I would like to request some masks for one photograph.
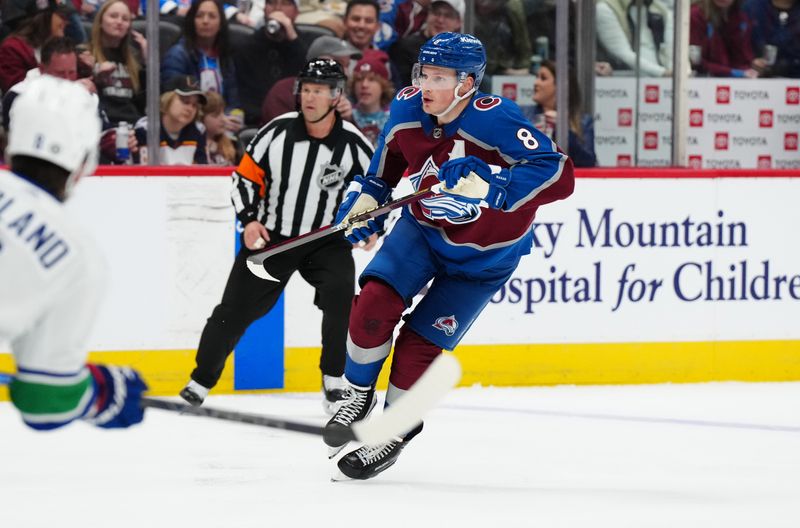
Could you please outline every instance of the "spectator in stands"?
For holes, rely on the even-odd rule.
[[[67,80],[79,82],[91,93],[95,93],[95,87],[90,79],[78,79],[78,62],[75,47],[72,41],[66,37],[54,37],[45,42],[41,49],[41,61],[38,67],[28,71],[24,80],[11,87],[4,95],[2,101],[2,123],[4,128],[8,130],[10,109],[14,100],[25,88],[30,81],[42,75],[49,75]]]
[[[265,95],[278,80],[298,73],[305,63],[306,47],[299,37],[293,22],[299,14],[298,5],[292,0],[268,0],[265,4],[265,17],[268,22],[262,29],[254,32],[245,45],[233,51],[242,107],[245,112],[245,122],[249,125],[258,125],[261,115],[261,108]],[[281,26],[274,31],[270,20],[276,21]]]
[[[225,102],[218,92],[205,92],[206,101],[201,110],[201,132],[204,128],[206,140],[208,163],[212,165],[230,166],[238,164],[241,153],[237,150],[238,144],[226,128],[225,115]]]
[[[753,22],[753,43],[756,54],[765,59],[765,72],[771,76],[800,78],[800,0],[745,0],[744,9]]]
[[[330,30],[333,35],[339,38],[343,38],[345,31],[343,18],[346,2],[337,0],[332,2],[329,0],[300,0],[300,13],[295,21],[296,24],[311,25],[318,26]],[[261,2],[263,18],[263,6],[264,0],[252,0],[254,6]],[[310,42],[305,42],[310,45]]]
[[[356,100],[352,113],[353,122],[366,137],[371,141],[373,146],[377,146],[378,138],[389,116],[389,106],[394,96],[395,91],[394,86],[390,80],[387,66],[388,58],[384,52],[378,54],[371,54],[357,62],[352,76],[348,82],[348,90]]]
[[[243,25],[253,28],[260,28],[264,23],[264,0],[247,0],[236,3],[238,8],[234,18],[231,22],[235,21],[242,25]]]
[[[375,36],[380,26],[379,18],[380,14],[380,9],[376,0],[350,0],[347,5],[344,17],[345,33],[345,39],[357,49],[363,53],[368,50],[375,49],[374,44]]]
[[[90,21],[94,18],[100,6],[100,2],[93,0],[72,0],[73,4],[78,11],[79,14],[82,19]]]
[[[633,48],[633,38],[639,14],[636,8],[637,0],[598,0],[596,5],[597,37],[600,45],[599,54],[610,62],[614,69],[635,70],[638,52]],[[657,0],[642,0],[643,9],[642,18],[644,24],[640,33],[639,66],[641,74],[645,76],[670,76],[672,69],[673,25],[673,11]]]
[[[191,76],[199,79],[201,88],[204,92],[218,92],[227,103],[229,112],[240,107],[238,83],[233,57],[229,49],[228,25],[225,17],[223,3],[219,0],[198,0],[192,4],[184,21],[184,36],[166,53],[161,66],[161,81],[166,84],[176,76]],[[234,119],[226,118],[225,123],[228,130],[236,133],[241,127],[241,123]]]
[[[701,48],[701,57],[700,64],[696,65],[699,71],[715,76],[756,78],[760,75],[757,70],[763,70],[766,65],[765,59],[755,58],[751,43],[752,25],[748,16],[742,11],[739,0],[701,0],[691,8],[691,23],[690,44]]]
[[[575,72],[570,68],[569,75],[569,91],[568,98],[569,114],[568,153],[576,167],[593,167],[597,164],[594,148],[594,135],[593,120],[591,115],[582,113],[581,96]],[[534,84],[533,100],[536,104],[530,111],[526,107],[523,111],[535,126],[549,137],[555,140],[555,125],[557,116],[556,101],[556,67],[553,61],[547,60],[542,62]]]
[[[427,11],[427,20],[421,31],[400,39],[393,45],[390,51],[390,56],[399,73],[398,87],[410,86],[412,69],[418,58],[421,46],[431,38],[436,35],[443,32],[456,32],[460,31],[465,12],[465,5],[464,0],[434,0]]]
[[[397,14],[394,23],[394,28],[398,39],[402,39],[423,29],[428,17],[428,10],[431,4],[431,0],[407,0],[399,5]]]
[[[482,41],[487,52],[487,60],[486,75],[524,75],[529,73],[532,50],[528,34],[524,10],[521,0],[476,0],[475,5],[476,18],[475,25],[475,36]]]
[[[173,79],[167,86],[168,90],[161,95],[160,104],[160,114],[161,118],[160,137],[159,165],[187,165],[208,163],[205,134],[201,132],[196,123],[199,108],[207,103],[206,97],[200,88],[197,79],[189,76],[181,76]],[[137,123],[135,132],[139,146],[139,153],[134,160],[144,164],[148,162],[147,149],[147,119],[143,118]]]
[[[346,72],[351,69],[351,64],[362,58],[362,53],[346,41],[332,36],[321,36],[314,40],[308,50],[306,58],[308,62],[316,58],[329,58],[335,60],[342,68]],[[280,115],[296,110],[297,100],[294,90],[296,74],[282,79],[275,83],[264,99],[262,106],[261,125],[265,124]],[[340,97],[336,109],[342,118],[348,121],[352,120],[352,103],[345,97]]]
[[[25,4],[25,10],[20,19],[16,20],[14,32],[0,43],[0,91],[5,92],[13,86],[24,79],[28,71],[37,67],[39,63],[38,57],[42,46],[50,37],[63,37],[68,18],[67,10],[52,0],[46,0],[42,2],[31,2]]]
[[[124,121],[130,124],[136,123],[144,114],[146,98],[145,89],[145,70],[142,57],[147,54],[147,42],[142,34],[131,29],[131,12],[125,0],[108,0],[101,7],[93,22],[91,38],[91,48],[94,59],[94,80],[100,100],[100,106],[114,125]]]

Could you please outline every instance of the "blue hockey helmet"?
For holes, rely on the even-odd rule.
[[[475,87],[479,86],[483,77],[486,66],[486,54],[482,42],[477,38],[469,34],[446,32],[432,37],[421,47],[418,59],[420,66],[427,65],[451,68],[457,71],[473,75],[475,79]]]

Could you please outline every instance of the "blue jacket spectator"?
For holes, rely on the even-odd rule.
[[[184,37],[169,49],[162,62],[161,71],[161,80],[165,85],[178,76],[190,76],[199,79],[201,89],[205,92],[213,91],[221,94],[227,103],[229,109],[240,108],[240,99],[235,64],[229,49],[228,26],[220,0],[201,0],[192,4],[185,18],[184,25]]]

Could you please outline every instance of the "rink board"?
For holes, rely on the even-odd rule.
[[[542,208],[536,217],[534,253],[524,258],[506,287],[495,297],[455,352],[464,365],[463,384],[507,385],[680,382],[722,380],[772,381],[800,379],[800,330],[794,322],[800,319],[800,256],[795,228],[800,224],[800,171],[715,171],[600,170],[580,172],[573,197]],[[87,225],[106,252],[112,278],[108,297],[90,344],[93,360],[131,364],[143,370],[154,393],[173,394],[185,381],[193,366],[194,350],[206,318],[219,299],[233,256],[236,235],[227,170],[161,168],[146,176],[125,168],[82,182],[70,206]],[[241,363],[247,356],[250,384],[243,385],[234,359],[225,371],[217,391],[228,392],[237,389],[318,390],[320,312],[312,305],[313,290],[300,279],[294,279],[286,290],[282,328],[267,327],[253,342],[268,342],[280,357],[254,349],[235,352]],[[0,352],[0,370],[11,370],[10,356]],[[356,251],[357,266],[362,269],[371,255]],[[273,381],[259,383],[269,373]]]

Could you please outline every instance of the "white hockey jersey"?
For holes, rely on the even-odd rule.
[[[75,376],[85,371],[88,341],[106,285],[107,269],[105,262],[91,238],[66,212],[62,204],[50,194],[26,179],[8,171],[0,171],[0,340],[10,342],[18,369],[46,375]]]

